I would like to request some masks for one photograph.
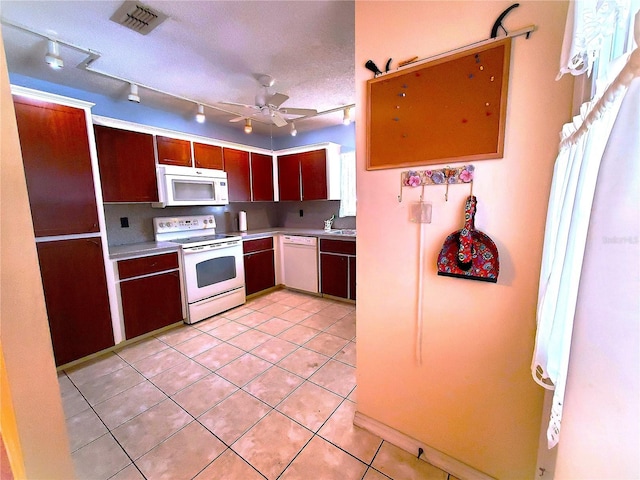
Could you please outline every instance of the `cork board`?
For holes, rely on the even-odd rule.
[[[511,39],[505,39],[474,47],[396,72],[383,75],[368,81],[367,154],[367,169],[371,170],[475,160],[502,158],[503,154]]]

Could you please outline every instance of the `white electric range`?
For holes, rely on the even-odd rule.
[[[174,217],[154,217],[154,231],[156,241],[169,241],[180,244],[182,248],[183,278],[188,306],[187,323],[195,323],[234,307],[246,303],[242,239],[239,235],[215,234],[216,223],[212,214]]]

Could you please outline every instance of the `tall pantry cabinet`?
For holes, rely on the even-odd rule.
[[[41,93],[13,86],[14,103],[39,261],[56,365],[62,365],[113,346],[114,342],[110,301],[105,266],[105,246],[104,222],[100,218],[96,194],[95,152],[90,151],[93,142],[90,118],[90,104]]]

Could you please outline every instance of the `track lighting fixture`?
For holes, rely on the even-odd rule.
[[[63,59],[60,57],[59,46],[58,42],[53,40],[48,40],[48,48],[47,53],[45,56],[45,62],[53,69],[59,69],[63,68],[64,64]]]
[[[291,129],[290,132],[291,136],[295,136],[294,137],[297,135],[297,131],[294,123],[292,121],[291,125]]]
[[[60,69],[64,67],[64,62],[60,55],[60,44],[64,45],[65,49],[83,53],[88,56],[77,65],[78,69],[131,85],[127,99],[132,102],[140,104],[139,88],[140,86],[147,91],[197,105],[196,121],[201,122],[206,121],[203,107],[228,114],[235,113],[227,108],[212,104],[204,104],[190,98],[158,89],[150,85],[143,84],[139,85],[128,79],[96,68],[97,60],[101,59],[101,54],[94,50],[60,39],[52,40],[48,33],[41,32],[1,19],[0,24],[34,35],[47,42],[48,46],[45,61],[51,68]],[[343,123],[348,125],[351,121],[350,114],[355,104],[339,106],[325,111],[300,116],[296,121],[302,121],[308,118],[337,113],[343,110]],[[280,117],[276,117],[276,112],[266,106],[261,109],[263,114],[272,121],[259,117],[255,117],[256,121],[263,124],[268,123],[285,126],[288,122],[282,123]],[[268,89],[274,85],[274,78],[268,75],[259,75],[255,77],[263,88],[265,97],[268,93]],[[245,119],[244,131],[248,134],[252,133],[252,120],[243,116],[237,116],[231,121],[236,122],[243,118]],[[294,137],[298,132],[291,122],[290,133]],[[124,3],[137,3],[128,1]]]
[[[128,96],[128,100],[132,102],[139,103],[140,103],[140,98],[138,94],[138,87],[136,84],[132,83],[130,85],[130,92]]]
[[[344,110],[343,117],[343,124],[346,126],[350,124],[351,123],[350,110],[352,110],[348,107],[347,106]]]
[[[199,123],[204,123],[206,119],[204,112],[204,106],[201,104],[199,104],[197,108],[197,110],[196,121]]]

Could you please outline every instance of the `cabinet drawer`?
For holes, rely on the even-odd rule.
[[[320,239],[320,251],[322,252],[337,253],[349,255],[356,255],[356,241],[347,241],[324,239]]]
[[[178,257],[177,253],[169,253],[165,254],[143,257],[118,261],[118,268],[120,280],[178,268]]]
[[[273,238],[271,237],[259,239],[243,241],[243,253],[245,254],[260,251],[273,249]]]

